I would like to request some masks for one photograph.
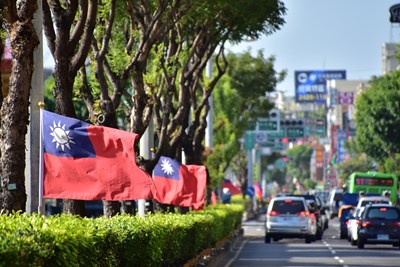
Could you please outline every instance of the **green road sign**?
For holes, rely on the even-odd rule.
[[[316,135],[321,136],[321,137],[325,136],[325,127],[316,127],[315,131]]]
[[[274,147],[273,146],[273,151],[280,151],[284,150],[285,146],[284,148],[284,144],[280,143],[276,143]]]
[[[254,146],[255,142],[255,138],[254,133],[250,132],[246,132],[245,135],[245,149],[247,150],[251,150]]]
[[[283,128],[278,131],[274,132],[272,132],[268,133],[268,137],[271,138],[280,138],[278,139],[285,137],[285,131]]]
[[[287,128],[287,137],[290,138],[295,138],[304,137],[304,128],[302,127],[295,127],[291,128]]]
[[[277,131],[278,127],[278,123],[277,121],[267,120],[259,120],[258,123],[258,130],[261,131]]]

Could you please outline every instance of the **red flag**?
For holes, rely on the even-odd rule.
[[[261,200],[263,196],[262,188],[261,187],[260,183],[256,182],[255,184],[254,182],[255,193],[256,197]]]
[[[228,188],[232,196],[233,195],[238,194],[242,194],[242,190],[238,187],[233,184],[230,179],[225,179],[224,177],[223,182],[223,188]]]
[[[192,207],[194,210],[198,210],[203,208],[204,204],[206,185],[207,175],[205,166],[199,165],[185,165],[192,176],[190,180],[194,181],[193,183],[196,189],[196,190],[193,191],[192,203]]]
[[[137,134],[108,127],[94,126],[79,120],[63,116],[43,110],[42,115],[42,138],[43,160],[44,198],[60,198],[84,200],[106,200],[117,201],[141,199],[153,199],[154,184],[149,174],[138,167],[135,160],[134,142],[139,138]]]
[[[157,193],[155,199],[161,203],[185,207],[191,207],[194,209],[201,209],[204,203],[204,196],[206,184],[206,170],[204,166],[192,165],[183,165],[173,159],[166,157],[160,157],[158,162],[153,171],[153,177]]]

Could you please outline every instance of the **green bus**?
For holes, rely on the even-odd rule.
[[[348,193],[357,193],[363,191],[367,195],[381,195],[385,191],[390,191],[390,199],[393,204],[395,204],[397,200],[398,183],[398,179],[394,174],[374,172],[354,172],[349,176],[348,185]]]

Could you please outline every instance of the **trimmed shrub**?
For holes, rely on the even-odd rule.
[[[195,211],[184,214],[150,214],[144,218],[128,215],[119,215],[108,219],[104,218],[91,219],[63,214],[62,215],[46,216],[35,214],[30,215],[21,213],[15,213],[9,216],[0,215],[0,266],[122,266],[172,266],[183,265],[202,251],[213,247],[240,226],[243,212],[243,206],[234,204],[212,206],[200,211]]]

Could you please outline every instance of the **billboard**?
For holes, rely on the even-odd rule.
[[[314,70],[312,71],[295,71],[295,101],[298,103],[309,103],[326,104],[327,92],[326,80],[346,80],[346,70]]]

